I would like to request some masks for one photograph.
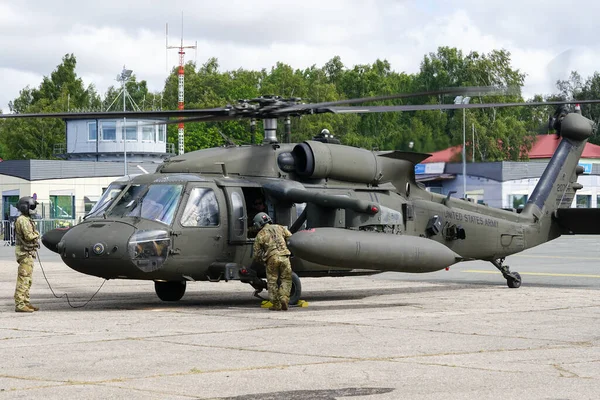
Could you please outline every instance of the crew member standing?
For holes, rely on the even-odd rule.
[[[17,207],[21,214],[15,222],[16,249],[15,250],[16,258],[19,265],[15,293],[14,295],[16,312],[32,312],[40,309],[34,306],[30,302],[29,294],[32,281],[33,265],[36,255],[36,251],[39,247],[39,233],[31,216],[32,211],[35,210],[38,203],[31,197],[27,196],[19,199]]]
[[[289,258],[291,254],[287,246],[287,239],[292,235],[286,227],[272,223],[272,221],[268,214],[261,212],[254,217],[254,224],[259,231],[254,242],[254,259],[260,262],[264,262],[266,266],[267,287],[272,305],[269,309],[275,311],[283,310],[287,312],[288,308],[292,281],[292,271]]]

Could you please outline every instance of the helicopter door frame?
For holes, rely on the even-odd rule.
[[[245,244],[248,242],[247,235],[247,212],[244,194],[241,187],[231,187],[222,187],[226,200],[228,218],[230,222],[228,232],[228,241],[232,244]]]

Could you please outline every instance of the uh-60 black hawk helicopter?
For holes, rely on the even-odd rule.
[[[24,117],[95,118],[142,117],[181,118],[175,122],[221,121],[250,118],[263,120],[264,138],[259,145],[221,147],[196,151],[170,158],[159,167],[155,173],[118,179],[109,186],[94,208],[82,222],[66,230],[53,230],[44,235],[43,242],[48,248],[60,254],[64,262],[75,271],[108,279],[129,279],[152,280],[159,299],[176,302],[184,295],[187,281],[239,280],[252,285],[258,292],[266,287],[263,268],[253,266],[249,202],[264,195],[275,223],[288,226],[293,234],[289,241],[294,272],[291,304],[299,299],[301,287],[299,278],[390,271],[420,273],[436,271],[466,260],[488,260],[501,271],[510,288],[519,288],[522,278],[503,263],[505,257],[554,239],[565,233],[600,233],[600,227],[588,221],[599,220],[599,209],[569,209],[575,192],[581,187],[576,177],[584,171],[577,163],[593,130],[593,122],[578,113],[558,113],[555,125],[562,140],[522,212],[511,212],[429,192],[415,180],[414,165],[427,158],[427,154],[396,151],[376,152],[334,143],[326,137],[295,144],[277,142],[276,131],[278,119],[285,118],[288,129],[290,116],[323,113],[362,113],[565,104],[570,102],[364,106],[351,105],[370,101],[424,95],[409,94],[325,103],[303,104],[297,99],[262,97],[221,108],[171,111],[0,115],[4,118]],[[467,88],[454,88],[434,93],[467,93]],[[600,100],[588,100],[569,103],[596,103]]]

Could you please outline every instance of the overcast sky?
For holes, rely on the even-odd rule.
[[[201,65],[210,57],[217,57],[222,70],[271,68],[279,60],[296,68],[322,65],[338,54],[346,67],[387,59],[396,72],[416,73],[424,55],[442,46],[458,47],[465,55],[471,51],[488,52],[494,49],[507,49],[512,55],[512,66],[527,74],[524,93],[528,98],[535,93],[552,93],[556,79],[566,79],[571,70],[576,70],[585,78],[600,68],[600,1],[586,0],[571,3],[563,1],[503,0],[420,1],[388,0],[373,1],[361,0],[246,1],[182,0],[159,1],[125,0],[84,1],[80,0],[0,0],[0,108],[8,113],[8,102],[15,99],[24,86],[38,87],[43,77],[51,74],[66,53],[73,53],[78,61],[77,72],[86,84],[93,83],[102,95],[110,85],[118,84],[114,79],[124,65],[133,70],[139,80],[146,80],[151,91],[162,90],[169,69],[178,63],[177,50],[165,51],[165,24],[169,23],[169,45],[179,45],[181,38],[182,11],[184,45],[197,44],[197,51],[189,49],[184,57]]]

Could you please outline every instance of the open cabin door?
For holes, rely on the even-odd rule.
[[[224,187],[224,191],[227,201],[227,211],[229,219],[228,240],[229,244],[247,244],[247,224],[248,219],[245,200],[243,192],[240,187]]]

